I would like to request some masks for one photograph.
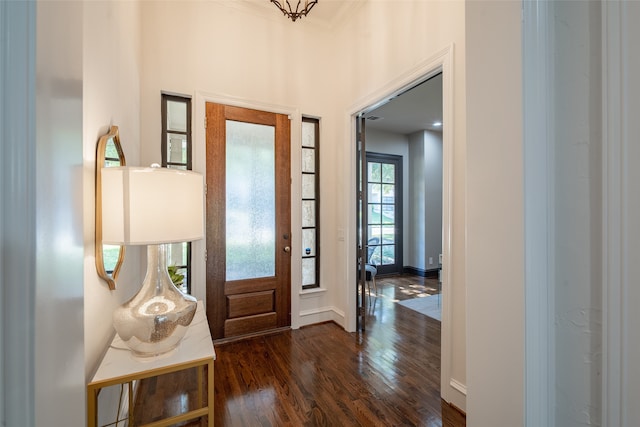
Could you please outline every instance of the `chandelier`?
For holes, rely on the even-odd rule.
[[[304,0],[304,7],[300,9],[303,2],[302,0],[298,0],[294,11],[289,0],[283,0],[282,2],[277,0],[269,0],[273,3],[282,11],[284,15],[288,17],[294,22],[299,18],[307,15],[316,3],[318,3],[318,0]],[[295,0],[291,0],[294,2],[295,4]]]

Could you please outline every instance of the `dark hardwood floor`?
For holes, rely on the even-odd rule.
[[[437,280],[405,275],[378,279],[378,296],[370,298],[366,333],[348,333],[334,323],[326,323],[266,336],[216,346],[217,359],[215,363],[215,426],[437,426],[456,427],[465,426],[465,417],[440,399],[440,322],[396,304],[400,300],[437,292]],[[195,371],[144,380],[140,385],[134,415],[136,420],[143,423],[183,411],[195,401],[196,380]],[[180,424],[184,426],[206,425],[197,421]]]

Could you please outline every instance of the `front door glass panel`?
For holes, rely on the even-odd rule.
[[[276,242],[275,213],[275,127],[228,120],[226,124],[226,280],[230,281],[275,276],[275,246]]]

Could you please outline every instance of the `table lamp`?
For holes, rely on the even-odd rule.
[[[113,315],[113,323],[117,333],[126,345],[139,357],[155,356],[170,351],[178,346],[194,316],[196,308],[196,298],[183,293],[173,285],[167,270],[166,244],[198,240],[204,236],[203,176],[191,171],[161,168],[157,164],[150,167],[111,167],[102,169],[102,194],[103,242],[108,244],[125,245],[147,245],[147,272],[139,292],[117,309]]]

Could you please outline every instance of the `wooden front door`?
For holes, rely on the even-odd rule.
[[[227,338],[287,327],[291,325],[290,272],[290,249],[291,245],[290,216],[290,121],[286,115],[211,103],[206,103],[207,208],[207,314],[213,339]]]

